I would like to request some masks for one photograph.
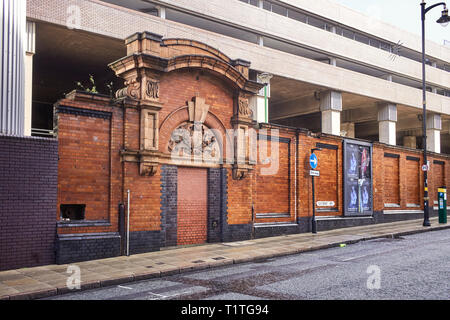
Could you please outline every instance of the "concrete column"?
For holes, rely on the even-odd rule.
[[[26,33],[27,37],[25,63],[25,80],[24,121],[24,135],[31,136],[32,120],[32,97],[33,75],[33,57],[35,53],[35,33],[36,27],[34,22],[27,21],[26,26]]]
[[[273,76],[270,74],[265,73],[257,74],[257,82],[266,84],[266,86],[260,90],[256,96],[251,97],[249,102],[251,108],[253,112],[253,120],[255,120],[259,123],[265,123],[269,122],[269,111],[270,89],[270,80]]]
[[[417,141],[416,136],[404,136],[403,139],[403,146],[405,147],[412,148],[416,149],[417,147]]]
[[[397,108],[395,104],[386,103],[379,105],[378,113],[379,129],[379,140],[380,142],[392,145],[396,145],[396,132],[397,112]]]
[[[157,6],[158,12],[158,17],[160,17],[162,19],[166,19],[166,12],[165,7]]]
[[[341,123],[341,136],[344,136],[348,138],[355,138],[355,123],[351,122],[345,122]]]
[[[257,35],[257,44],[260,46],[264,46],[264,41],[263,36],[259,35]]]
[[[440,153],[441,146],[440,145],[440,134],[442,129],[442,125],[441,116],[438,114],[428,114],[427,117],[427,123],[426,121],[427,128],[426,132],[427,136],[427,151],[436,152],[436,153]]]
[[[386,74],[388,75],[384,75],[383,78],[388,81],[391,82],[392,82],[392,75],[390,74]]]
[[[322,132],[327,134],[340,135],[341,129],[340,114],[342,110],[342,96],[340,92],[334,91],[327,91],[321,93],[320,98],[320,110],[322,114]]]
[[[2,18],[0,26],[0,32],[2,36],[2,44],[0,70],[1,68],[0,87],[0,133],[11,135],[17,135],[22,136],[24,133],[24,108],[25,88],[24,84],[25,80],[25,57],[26,35],[26,0],[3,0],[0,6],[0,17]]]

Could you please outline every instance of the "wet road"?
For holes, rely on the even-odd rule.
[[[234,265],[137,282],[57,296],[49,299],[94,300],[159,300],[182,299],[228,299],[232,300],[275,299],[450,299],[450,229],[407,236],[399,239],[378,239],[340,247],[276,258],[257,262]]]

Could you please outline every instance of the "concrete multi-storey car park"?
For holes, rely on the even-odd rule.
[[[24,256],[24,260],[8,260],[1,268],[17,266],[98,258],[120,254],[124,237],[118,205],[127,203],[127,190],[131,190],[131,253],[142,252],[178,244],[236,240],[309,230],[312,205],[309,169],[305,164],[311,149],[318,146],[321,175],[316,181],[319,230],[330,228],[414,218],[423,215],[423,178],[420,170],[422,138],[421,46],[419,37],[328,1],[288,1],[188,0],[166,1],[28,0],[26,10],[26,32],[24,132],[35,136],[58,135],[58,186],[47,204],[54,205],[55,211],[47,210],[47,215],[57,217],[56,239],[48,236],[46,245],[39,249],[46,258]],[[260,141],[269,140],[273,130],[279,130],[279,170],[272,176],[260,175],[265,162],[247,163],[243,168],[230,166],[207,166],[197,170],[175,165],[164,157],[170,134],[184,118],[175,112],[186,101],[209,107],[211,116],[204,119],[206,127],[230,129],[237,125],[257,128]],[[429,183],[431,199],[437,200],[437,187],[448,184],[450,141],[450,48],[427,41],[427,111],[427,143],[431,164]],[[147,129],[134,112],[147,103],[123,100],[124,88],[133,84],[119,65],[127,55],[147,55],[132,42],[147,41],[157,48],[151,54],[176,66],[182,65],[175,51],[165,52],[166,48],[177,48],[194,63],[198,56],[214,57],[222,65],[239,71],[231,81],[228,72],[210,75],[206,64],[193,64],[186,71],[163,69],[160,91],[151,103],[152,117],[162,126],[150,135],[161,140],[148,149]],[[345,161],[348,144],[370,152],[372,171],[369,175],[371,207],[363,217],[354,217],[346,208],[352,184],[346,185],[350,162]],[[188,190],[193,187],[206,193],[198,202],[206,215],[198,220],[185,219],[193,213],[181,201],[191,201]],[[242,98],[248,101],[253,116],[242,121],[231,110],[237,98],[230,90],[244,91]],[[99,95],[73,91],[79,82],[90,88],[89,75],[93,74]],[[68,206],[80,212],[69,221],[63,221],[60,211]],[[205,223],[192,233],[181,231],[195,221]],[[52,219],[47,219],[44,233],[55,233]],[[146,61],[146,67],[152,75],[160,67]],[[53,241],[56,245],[56,256],[48,253]],[[51,138],[39,143],[55,143]],[[199,81],[199,87],[192,87],[193,81]]]

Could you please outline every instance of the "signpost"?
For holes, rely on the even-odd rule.
[[[310,170],[310,174],[312,178],[312,202],[313,206],[312,227],[312,233],[317,233],[317,229],[315,215],[315,194],[314,177],[316,176],[320,176],[320,171],[316,171],[315,169],[317,168],[318,164],[318,159],[316,155],[315,156],[314,151],[319,151],[322,149],[320,148],[315,148],[311,149],[311,154],[309,159],[309,163],[312,170]]]

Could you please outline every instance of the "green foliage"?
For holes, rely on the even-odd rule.
[[[84,85],[80,82],[76,82],[76,85],[82,90],[91,93],[98,93],[97,89],[93,75],[90,74],[89,77],[89,82],[91,86],[90,88],[88,87],[82,86]]]

